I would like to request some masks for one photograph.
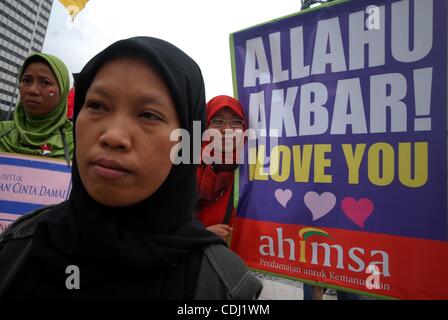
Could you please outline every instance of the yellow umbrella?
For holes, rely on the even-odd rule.
[[[78,13],[84,8],[86,4],[89,0],[59,0],[66,8],[72,18],[72,22],[73,21]]]

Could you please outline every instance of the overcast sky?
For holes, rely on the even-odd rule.
[[[210,0],[90,0],[73,22],[64,7],[58,0],[54,0],[43,51],[58,56],[64,61],[71,72],[79,72],[86,63],[97,53],[110,44],[120,39],[142,35],[157,37],[175,44],[193,58],[200,65],[205,80],[207,101],[218,94],[233,95],[230,57],[229,34],[255,25],[297,12],[300,8],[300,0],[228,0],[224,1]]]

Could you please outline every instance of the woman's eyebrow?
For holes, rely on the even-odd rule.
[[[40,80],[47,80],[54,81],[52,77],[51,76],[43,75],[37,75],[36,78]],[[21,78],[28,77],[33,77],[33,75],[29,73],[24,73]]]
[[[138,108],[149,108],[154,111],[165,117],[174,112],[176,114],[177,111],[168,107],[171,101],[165,97],[154,94],[145,95],[139,96],[134,100],[136,104],[134,105]]]
[[[99,86],[92,85],[88,90],[86,94],[96,94],[101,96],[105,98],[112,99],[112,97],[108,90],[106,90]]]
[[[161,96],[155,95],[141,95],[143,96],[136,97],[136,100],[139,104],[144,105],[165,105],[166,103],[165,98],[164,100]]]
[[[52,77],[44,75],[38,75],[38,79],[48,80],[53,82],[54,81]]]
[[[143,94],[134,98],[134,101],[136,101],[138,105],[159,105],[161,106],[167,104],[167,102],[162,96],[155,94]],[[104,98],[109,99],[113,99],[113,98],[109,90],[104,89],[103,87],[99,86],[92,85],[88,90],[89,95],[90,94],[94,94],[102,96]]]

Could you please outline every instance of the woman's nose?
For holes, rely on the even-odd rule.
[[[233,127],[232,127],[230,122],[226,122],[221,128],[221,132],[223,135],[226,131],[227,130],[232,130],[233,133]]]
[[[109,148],[116,149],[120,149],[126,151],[130,150],[131,146],[131,137],[128,130],[127,126],[122,123],[116,124],[111,123],[106,125],[104,131],[101,135],[99,141],[102,146]]]
[[[35,82],[32,82],[28,87],[26,90],[26,92],[27,94],[38,95],[40,91],[39,85]]]

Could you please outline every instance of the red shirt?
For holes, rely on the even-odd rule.
[[[224,220],[227,208],[229,203],[231,192],[233,192],[233,180],[230,185],[223,193],[218,199],[218,200],[210,205],[204,205],[198,214],[197,218],[207,227],[213,225],[219,224],[223,224],[223,220]],[[228,224],[231,228],[235,219],[236,211],[232,203],[232,211],[230,220]]]

